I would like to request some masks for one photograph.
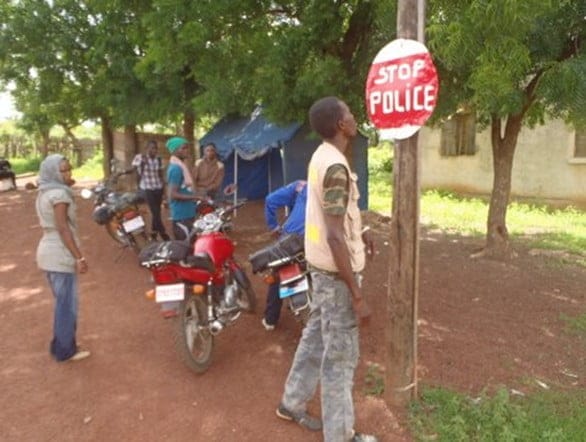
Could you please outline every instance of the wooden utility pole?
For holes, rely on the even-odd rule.
[[[388,300],[388,322],[385,339],[387,344],[385,384],[385,399],[389,405],[404,406],[417,395],[417,319],[419,260],[419,204],[420,194],[418,137],[417,133],[408,139],[396,141],[394,149],[393,178],[393,195],[391,229],[391,243]],[[418,12],[418,3],[424,9],[422,0],[398,0],[397,38],[418,39],[418,18],[425,15]]]

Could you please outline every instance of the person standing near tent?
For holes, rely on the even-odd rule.
[[[157,141],[153,140],[149,140],[146,145],[146,152],[141,154],[136,155],[131,164],[138,174],[138,188],[144,192],[149,209],[151,213],[152,222],[151,232],[152,240],[156,240],[158,234],[164,242],[171,238],[167,234],[161,218],[161,208],[164,192],[163,166],[161,157],[157,155],[158,151]]]
[[[184,161],[188,155],[188,142],[185,138],[179,137],[173,137],[167,141],[166,146],[170,154],[169,166],[167,172],[168,200],[173,228],[173,232],[175,240],[181,240],[187,238],[188,234],[192,227],[196,214],[196,202],[198,199],[194,192],[194,181],[188,168]]]
[[[292,233],[303,236],[305,231],[305,215],[307,196],[307,182],[302,180],[297,180],[270,193],[265,200],[265,207],[264,212],[267,225],[275,237]],[[282,300],[279,295],[279,282],[270,285],[268,289],[266,307],[262,321],[262,324],[267,331],[273,331],[279,319],[282,305]],[[288,212],[288,216],[282,226],[278,224],[277,211],[282,208],[287,208]]]
[[[168,200],[173,229],[174,240],[183,240],[187,238],[194,222],[196,213],[196,202],[198,199],[193,191],[193,179],[185,161],[188,155],[189,142],[184,138],[180,137],[172,137],[166,143],[166,147],[170,154],[167,176]],[[161,304],[161,313],[164,318],[171,318],[177,315],[178,302],[165,302]]]
[[[224,165],[217,156],[217,150],[214,143],[209,143],[205,145],[203,150],[204,156],[196,161],[194,168],[194,175],[195,191],[198,196],[204,198],[209,198],[213,199],[217,198],[220,188],[224,178],[225,170]]]
[[[324,442],[377,441],[375,437],[354,432],[354,412],[352,396],[353,379],[359,356],[358,325],[368,323],[370,311],[362,295],[360,273],[365,267],[365,244],[371,257],[374,253],[374,246],[367,231],[363,231],[358,203],[359,196],[356,176],[351,170],[344,154],[351,146],[351,141],[357,134],[356,120],[346,104],[336,97],[327,97],[314,102],[309,111],[309,123],[323,141],[312,156],[308,168],[308,189],[305,238],[305,254],[311,274],[313,293],[310,316],[297,348],[280,403],[276,411],[277,417],[295,422],[310,430],[317,431],[323,428]],[[318,383],[321,383],[321,403],[323,423],[306,412],[307,403],[315,393]]]

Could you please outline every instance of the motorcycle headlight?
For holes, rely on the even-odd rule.
[[[207,223],[209,224],[213,224],[218,218],[217,214],[214,212],[204,215],[202,219]]]
[[[206,230],[207,224],[205,220],[201,218],[195,221],[193,225],[194,230],[201,232]]]
[[[89,189],[85,188],[81,190],[81,197],[84,199],[89,199],[93,196],[93,192]]]

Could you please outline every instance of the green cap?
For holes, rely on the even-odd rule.
[[[172,154],[179,148],[185,144],[189,144],[189,143],[185,138],[181,137],[174,137],[169,139],[166,143],[166,147],[171,154]]]

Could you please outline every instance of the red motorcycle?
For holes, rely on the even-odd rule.
[[[234,244],[225,232],[231,227],[230,214],[241,204],[226,208],[217,209],[196,220],[189,238],[185,241],[169,241],[151,244],[145,247],[139,256],[140,265],[150,270],[156,286],[153,294],[156,302],[179,302],[179,316],[176,322],[175,337],[175,348],[185,364],[197,373],[204,373],[210,367],[215,336],[239,317],[242,311],[253,312],[256,305],[256,294],[247,275],[234,256]]]

